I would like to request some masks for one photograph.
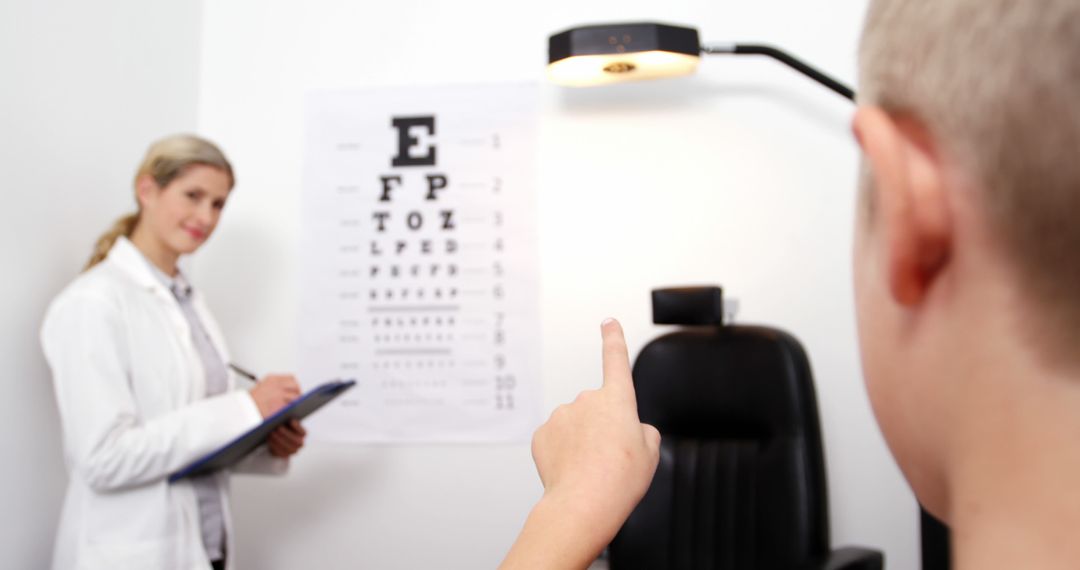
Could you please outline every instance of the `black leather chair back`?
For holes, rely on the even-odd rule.
[[[671,313],[658,308],[654,291],[654,318],[657,322],[686,321],[702,325],[661,336],[641,350],[633,369],[641,420],[657,427],[663,436],[660,464],[651,487],[608,549],[612,570],[753,569],[820,568],[830,549],[825,472],[815,390],[806,354],[797,339],[777,329],[755,326],[723,326],[721,322],[719,288],[711,300],[701,297]]]

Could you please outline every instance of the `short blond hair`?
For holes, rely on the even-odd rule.
[[[912,115],[928,129],[943,152],[975,181],[987,222],[1038,314],[1038,340],[1058,356],[1067,355],[1072,365],[1080,362],[1073,344],[1080,325],[1080,179],[1080,0],[870,0],[859,55],[859,102],[879,106],[890,113]]]
[[[134,185],[138,185],[139,179],[147,175],[151,177],[159,187],[164,188],[174,179],[184,173],[188,167],[198,164],[214,167],[221,170],[228,176],[230,189],[235,185],[235,178],[231,164],[220,149],[208,140],[190,134],[179,134],[166,137],[151,144],[134,177]],[[84,271],[103,261],[119,236],[130,237],[139,220],[140,211],[137,210],[120,218],[96,241],[92,254],[85,267]]]

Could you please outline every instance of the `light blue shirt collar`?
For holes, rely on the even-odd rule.
[[[183,274],[178,268],[176,277],[171,277],[165,273],[155,265],[137,248],[135,248],[149,268],[156,279],[163,285],[170,290],[177,299],[181,300],[185,300],[189,299],[192,293],[192,288],[190,284]]]

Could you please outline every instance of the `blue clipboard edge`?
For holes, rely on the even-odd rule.
[[[220,468],[225,466],[206,467],[228,454],[238,455],[231,463],[241,459],[261,444],[273,430],[291,419],[302,419],[319,409],[356,384],[356,380],[337,380],[324,383],[312,389],[240,436],[191,463],[168,477],[168,483],[173,483],[183,478]]]

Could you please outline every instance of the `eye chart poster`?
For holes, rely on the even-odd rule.
[[[412,87],[310,93],[307,99],[301,261],[299,378],[306,390],[329,379],[355,379],[358,385],[306,421],[315,438],[351,442],[482,442],[527,441],[539,422],[540,400],[538,297],[534,202],[535,85],[499,85]]]

